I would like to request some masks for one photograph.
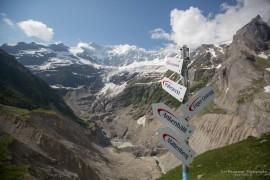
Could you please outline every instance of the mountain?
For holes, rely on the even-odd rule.
[[[149,175],[152,179],[180,164],[158,141],[156,134],[158,128],[164,126],[152,116],[151,103],[164,102],[177,112],[181,114],[178,108],[181,104],[161,88],[160,80],[165,76],[177,82],[181,81],[179,75],[164,68],[164,62],[167,57],[179,57],[179,49],[171,47],[154,51],[148,51],[131,45],[102,46],[95,43],[80,43],[77,47],[63,48],[59,51],[51,49],[47,46],[41,47],[37,50],[10,50],[19,62],[25,63],[31,72],[45,80],[62,95],[66,103],[71,107],[75,114],[82,118],[89,124],[96,124],[96,127],[101,127],[102,134],[108,139],[119,155],[106,151],[108,161],[112,160],[110,156],[114,158],[115,162],[124,165],[130,160],[134,169],[151,166],[154,170]],[[217,91],[217,95],[211,104],[190,121],[197,128],[190,141],[190,146],[199,154],[203,153],[208,150],[228,145],[246,139],[249,135],[258,137],[262,134],[270,131],[269,114],[270,65],[269,60],[270,51],[269,26],[257,16],[235,34],[230,44],[204,44],[191,52],[189,66],[190,89],[191,97],[202,88],[209,85],[213,86]],[[128,176],[120,167],[114,166],[115,177],[120,177],[119,173]],[[24,62],[33,57],[37,60],[28,64]],[[6,47],[11,49],[17,46],[2,45]],[[147,161],[140,161],[140,157],[147,159]],[[49,58],[44,58],[46,54],[50,54]],[[142,168],[140,172],[145,172],[146,168]],[[43,62],[39,64],[34,62]]]
[[[77,47],[68,47],[61,43],[59,44],[53,44],[46,46],[34,43],[27,44],[22,42],[15,45],[3,44],[0,48],[15,56],[17,60],[27,67],[36,75],[48,82],[52,87],[57,88],[76,89],[84,87],[90,87],[92,91],[100,91],[110,76],[116,73],[120,73],[119,70],[124,73],[129,72],[130,76],[135,73],[139,73],[147,71],[153,67],[148,64],[153,64],[155,69],[160,69],[162,60],[169,56],[175,56],[177,51],[174,47],[161,50],[162,51],[147,51],[144,49],[128,45],[102,46],[92,42],[88,44],[84,43],[79,43]]]
[[[101,145],[102,139],[93,125],[87,124],[74,115],[72,111],[55,91],[51,88],[42,80],[36,77],[32,74],[12,56],[1,50],[0,51],[0,78],[0,127],[1,151],[6,153],[1,155],[1,177],[10,178],[20,178],[16,174],[23,178],[25,173],[28,173],[27,178],[42,178],[57,179],[61,178],[70,179],[87,179],[86,176],[95,179],[101,178],[93,167],[93,163],[106,160],[96,148],[92,145],[93,141]]]
[[[81,120],[74,115],[73,112],[59,96],[47,85],[45,81],[42,80],[31,74],[29,70],[22,65],[18,63],[16,59],[3,51],[4,50],[0,50],[0,56],[1,60],[0,63],[1,67],[0,68],[1,72],[0,73],[1,77],[0,84],[0,92],[1,90],[0,97],[1,103],[8,105],[31,110],[39,108],[43,108],[47,109],[54,108],[58,111],[66,115],[82,124],[85,124]]]
[[[202,112],[192,119],[191,123],[196,126],[196,130],[190,141],[191,147],[199,154],[211,149],[220,147],[246,139],[249,135],[258,137],[263,133],[270,132],[269,113],[269,107],[270,101],[269,96],[270,74],[269,70],[270,66],[269,61],[269,39],[263,32],[269,32],[269,26],[258,17],[256,17],[236,33],[231,44],[225,45],[203,45],[194,50],[190,56],[191,61],[189,65],[190,86],[191,96],[195,94],[202,88],[208,85],[212,85],[217,91],[217,95],[214,101]],[[75,110],[81,107],[83,111],[75,111],[90,122],[96,122],[103,128],[106,135],[114,144],[118,148],[123,149],[123,144],[129,143],[129,147],[125,147],[127,151],[132,151],[139,156],[145,156],[158,154],[158,161],[161,169],[165,172],[180,162],[172,158],[158,141],[155,134],[158,128],[162,126],[152,115],[151,108],[151,103],[163,102],[167,104],[178,112],[179,103],[161,88],[160,81],[164,75],[175,81],[179,81],[179,76],[173,72],[157,71],[153,70],[124,81],[116,86],[111,85],[98,94],[98,98],[88,103],[84,99],[83,104],[79,104],[81,98],[75,98],[79,101],[71,101],[71,97],[77,97],[74,92],[68,94],[65,98],[69,105]],[[246,39],[247,36],[252,37],[252,42]],[[113,78],[121,79],[118,75]]]
[[[0,164],[1,178],[6,179],[108,179],[127,178],[132,179],[134,174],[151,172],[151,174],[146,174],[145,178],[156,178],[160,176],[159,170],[155,168],[156,162],[150,158],[146,159],[136,159],[132,153],[128,153],[120,154],[113,149],[101,128],[93,123],[83,122],[78,118],[74,114],[58,95],[42,80],[32,74],[12,56],[1,50],[0,56],[1,70],[0,82],[1,80],[0,92],[1,96],[0,107]],[[132,169],[134,173],[130,173]]]
[[[269,85],[269,59],[270,39],[262,32],[269,32],[269,27],[259,16],[251,20],[251,21],[236,33],[231,44],[225,49],[225,55],[219,68],[216,72],[210,76],[207,82],[217,89],[217,96],[212,104],[197,118],[193,120],[197,128],[194,137],[191,141],[198,152],[203,152],[207,149],[211,149],[233,143],[246,138],[251,135],[254,136],[259,136],[263,133],[270,131],[269,114],[269,107],[266,105],[270,103],[269,94],[266,90]],[[258,49],[258,44],[262,44],[262,39],[264,44],[268,45]],[[201,138],[197,139],[196,140],[196,136]],[[205,78],[203,76],[198,79]],[[253,39],[251,41],[246,39]]]

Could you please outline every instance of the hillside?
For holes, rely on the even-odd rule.
[[[35,76],[27,69],[23,65],[19,64],[15,58],[7,53],[0,49],[0,85],[0,100],[1,104],[3,104],[31,110],[40,108],[49,109],[53,109],[67,116],[80,124],[85,126],[85,123],[74,115],[73,111],[69,108],[60,96],[56,94],[54,90],[48,86],[46,82],[40,79]]]
[[[1,160],[0,164],[1,172],[0,176],[5,179],[14,178],[23,179],[24,175],[33,178],[46,178],[53,179],[64,178],[69,179],[91,177],[95,179],[99,179],[97,172],[93,169],[92,164],[97,161],[90,160],[96,158],[103,162],[107,160],[101,156],[99,151],[93,147],[92,142],[96,142],[98,144],[102,144],[99,132],[93,125],[87,124],[74,115],[72,111],[58,95],[42,80],[33,75],[13,57],[1,50],[0,53],[0,83],[0,118]],[[83,168],[78,165],[83,163]]]
[[[249,137],[247,139],[237,143],[229,145],[225,147],[212,150],[206,152],[198,156],[193,160],[192,165],[189,170],[190,175],[190,179],[201,179],[214,180],[218,179],[222,180],[231,179],[250,179],[254,180],[265,179],[269,179],[270,177],[270,135],[265,133],[261,138]],[[176,180],[181,179],[182,169],[181,165],[160,178],[160,180]]]
[[[1,74],[1,88],[0,94],[2,98],[0,105],[0,149],[1,153],[0,166],[0,177],[7,179],[13,178],[18,179],[116,179],[120,177],[130,179],[134,178],[134,174],[145,173],[145,178],[156,178],[160,176],[160,172],[156,165],[155,159],[150,158],[142,159],[138,159],[131,153],[120,153],[111,146],[102,129],[93,123],[82,122],[79,118],[77,118],[59,96],[43,81],[33,75],[13,57],[1,51],[1,67],[6,74]],[[71,114],[63,110],[62,106],[71,112]],[[3,80],[2,77],[7,77]]]

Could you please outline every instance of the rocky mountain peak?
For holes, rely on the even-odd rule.
[[[60,44],[53,44],[49,45],[49,48],[55,51],[61,52],[62,51],[66,51],[67,52],[69,48],[69,47],[66,46],[62,43],[58,43]]]
[[[252,19],[249,23],[244,26],[244,27],[237,31],[236,35],[234,35],[233,39],[233,43],[242,44],[243,44],[249,48],[249,49],[253,49],[257,52],[262,52],[260,51],[268,50],[269,48],[270,32],[270,28],[267,23],[263,21],[261,17],[258,14],[256,17]]]

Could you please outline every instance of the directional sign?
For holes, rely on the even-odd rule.
[[[186,87],[179,84],[173,81],[168,78],[164,77],[162,80],[162,88],[174,97],[181,102],[182,102],[187,88]]]
[[[160,121],[166,125],[179,135],[185,140],[188,140],[194,131],[195,129],[195,127],[194,127],[185,120],[184,117],[178,116],[176,113],[163,103],[155,103],[157,104],[152,104],[153,115]]]
[[[179,159],[183,162],[182,163],[186,165],[186,166],[190,166],[191,163],[196,154],[184,141],[171,130],[168,128],[162,128],[158,130],[158,138],[161,143],[173,154]]]
[[[214,88],[210,86],[204,88],[197,94],[186,103],[182,105],[181,106],[180,108],[184,115],[187,120],[188,120],[198,113],[207,105],[214,99],[216,93]]]
[[[166,59],[166,63],[165,65],[167,69],[171,70],[180,74],[181,74],[182,67],[183,63],[183,59],[178,58],[174,57],[169,57]]]

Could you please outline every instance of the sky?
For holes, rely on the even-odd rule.
[[[230,41],[235,33],[239,29],[247,23],[259,13],[265,22],[270,22],[270,0],[0,0],[0,44],[7,43],[13,44],[21,41],[48,44],[61,42],[68,46],[73,47],[82,42],[87,43],[94,42],[101,45],[113,45],[126,44],[133,45],[150,50],[165,47],[172,44],[180,46],[186,44],[193,48],[197,47],[202,44],[218,43]]]

